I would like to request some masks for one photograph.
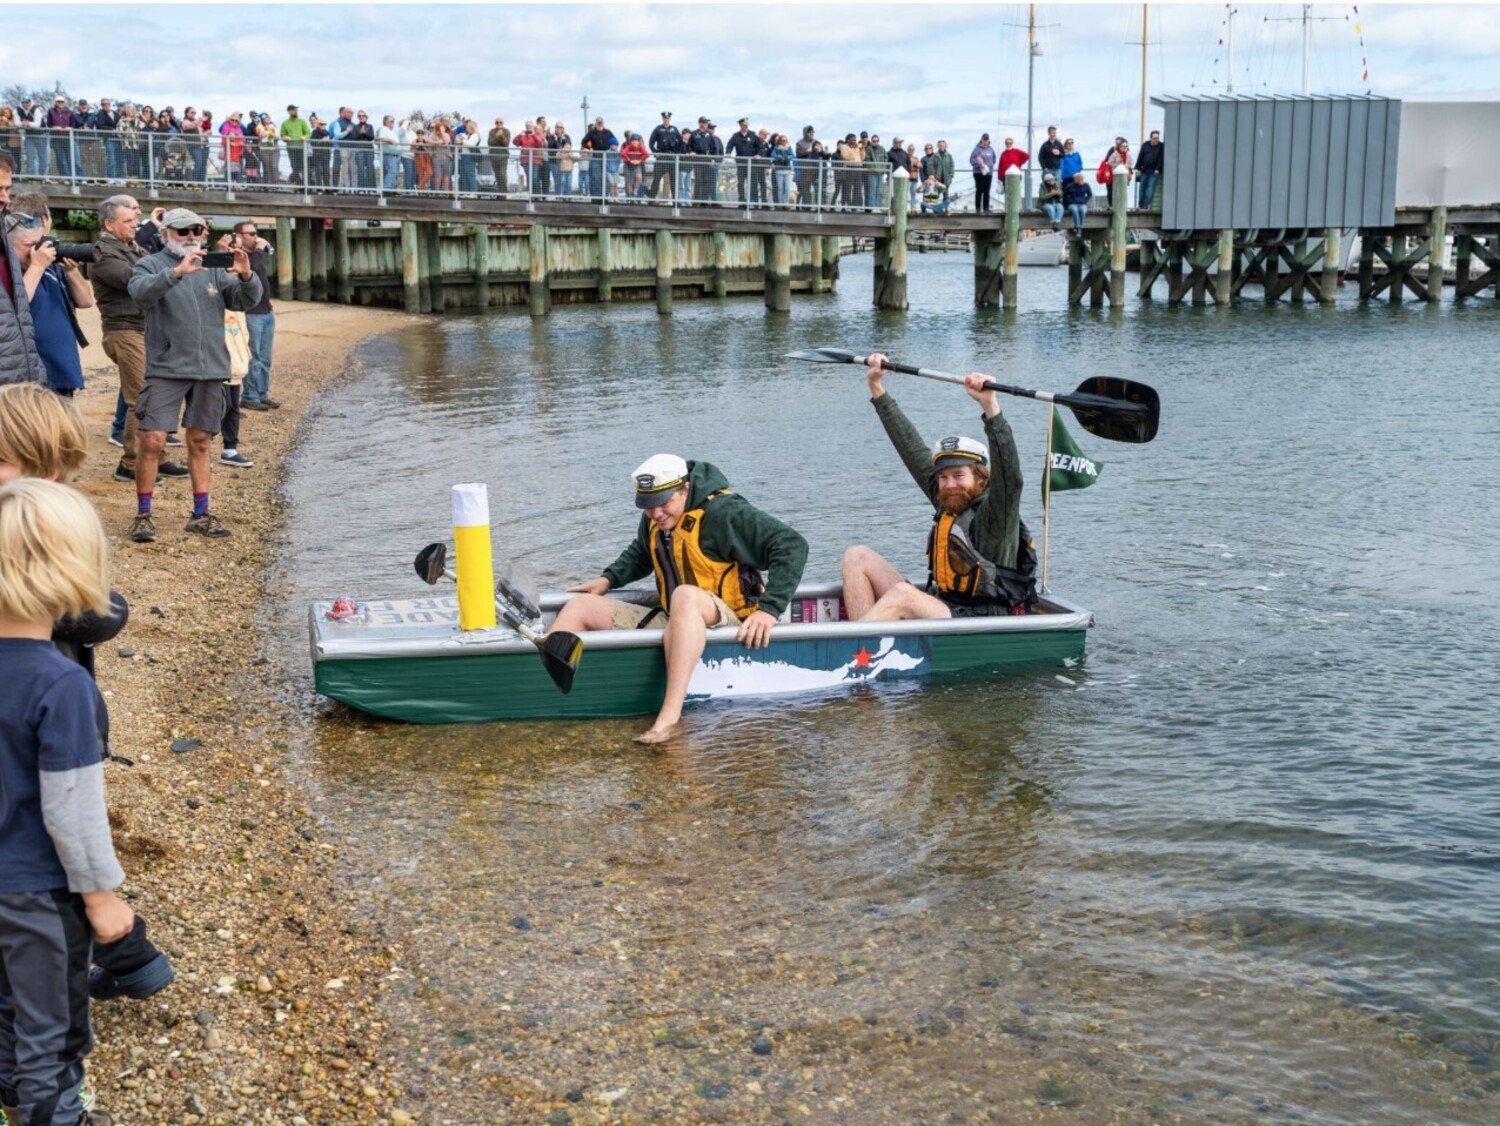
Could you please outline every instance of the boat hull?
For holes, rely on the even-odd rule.
[[[316,688],[321,694],[364,712],[410,723],[466,723],[546,719],[578,719],[655,713],[666,686],[659,631],[608,631],[585,634],[583,657],[572,693],[561,695],[546,673],[533,647],[505,629],[460,633],[454,598],[434,598],[369,604],[367,622],[345,625],[326,620],[327,602],[312,606],[311,623]],[[750,651],[735,642],[733,627],[713,631],[689,689],[688,702],[841,691],[892,681],[918,679],[942,682],[999,677],[1080,662],[1092,615],[1061,601],[1051,601],[1048,613],[1006,618],[880,623],[782,623],[766,649]],[[560,606],[560,599],[544,599],[544,610]],[[800,592],[815,595],[829,588]]]

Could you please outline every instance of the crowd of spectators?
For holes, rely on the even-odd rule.
[[[947,140],[923,146],[895,137],[887,147],[876,132],[849,132],[825,142],[809,124],[797,138],[740,119],[726,137],[706,114],[680,127],[668,111],[648,134],[630,127],[614,132],[599,115],[575,138],[564,123],[538,116],[512,127],[500,116],[487,129],[464,114],[375,118],[366,111],[343,105],[330,119],[289,104],[282,113],[231,111],[219,122],[209,110],[164,108],[79,100],[72,106],[59,94],[49,109],[31,100],[0,108],[0,150],[9,151],[20,174],[36,180],[85,178],[129,185],[136,181],[236,184],[346,191],[469,195],[521,193],[539,197],[784,207],[877,209],[889,206],[890,174],[899,168],[910,178],[903,187],[910,210],[944,211],[971,186],[974,211],[991,212],[994,182],[1033,160],[1008,137],[997,151],[986,132],[968,154],[972,184],[958,185]],[[1096,182],[1107,183],[1103,167],[1137,180],[1137,206],[1150,206],[1162,171],[1163,149],[1155,132],[1132,166],[1123,137],[1106,155]],[[1062,187],[1083,170],[1081,154],[1051,126],[1037,156],[1037,167]]]

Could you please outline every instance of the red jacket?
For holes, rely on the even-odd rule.
[[[520,161],[523,166],[533,166],[540,165],[543,161],[542,153],[529,151],[544,149],[546,145],[545,139],[533,132],[523,132],[515,137],[513,142],[515,146],[527,150],[520,154]]]
[[[1026,164],[1030,158],[1030,154],[1016,147],[1011,147],[1000,152],[998,158],[997,175],[1003,179],[1012,167],[1020,167]]]
[[[642,141],[631,139],[621,150],[621,156],[626,165],[637,166],[644,164],[650,155],[650,151]]]

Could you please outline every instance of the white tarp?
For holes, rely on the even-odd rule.
[[[1480,205],[1500,202],[1500,101],[1466,101],[1436,102],[1403,100],[1401,110],[1395,206]]]

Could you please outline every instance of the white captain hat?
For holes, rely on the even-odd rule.
[[[685,483],[688,477],[688,464],[681,456],[670,454],[657,454],[649,458],[633,471],[632,478],[635,489],[635,503],[639,509],[648,509],[658,507],[666,502],[674,492]]]
[[[933,466],[938,469],[975,465],[988,468],[987,446],[974,439],[962,436],[948,436],[939,440],[933,450]]]

